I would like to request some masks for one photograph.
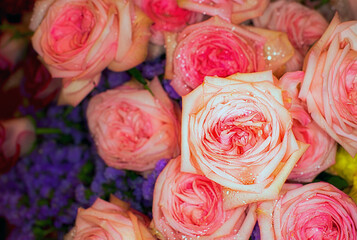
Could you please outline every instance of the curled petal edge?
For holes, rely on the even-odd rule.
[[[252,193],[236,191],[226,188],[223,190],[224,200],[224,209],[231,209],[250,203],[265,200],[272,200],[278,197],[281,190],[285,182],[291,171],[294,167],[296,163],[307,149],[309,145],[298,141],[299,149],[293,153],[283,166],[280,171],[275,178],[271,185],[266,188],[260,193]]]
[[[60,91],[58,101],[58,105],[66,105],[77,106],[94,88],[99,83],[101,74],[97,74],[93,79],[85,79],[77,80],[63,79],[62,81],[62,85],[63,85]]]

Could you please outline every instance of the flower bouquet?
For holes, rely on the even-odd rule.
[[[0,217],[5,239],[208,239],[276,240],[285,239],[357,239],[357,27],[357,4],[351,0],[339,1],[233,0],[37,0],[17,3],[19,8],[1,7],[0,64]]]

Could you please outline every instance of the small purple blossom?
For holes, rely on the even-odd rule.
[[[181,99],[181,97],[174,89],[171,85],[170,82],[172,81],[165,79],[162,81],[165,92],[166,91],[170,98],[177,100]]]
[[[125,171],[116,169],[111,167],[107,167],[104,172],[104,175],[107,180],[114,180],[120,177],[126,176],[125,175]]]
[[[260,229],[258,223],[256,223],[254,227],[253,231],[251,235],[251,239],[254,240],[258,240],[262,239],[260,237]]]
[[[109,86],[110,90],[111,89],[115,88],[121,85],[130,80],[131,77],[130,76],[127,72],[114,72],[106,69],[105,74],[107,78],[107,82]]]

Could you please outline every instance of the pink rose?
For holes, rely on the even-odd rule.
[[[54,78],[62,78],[63,89],[60,95],[59,103],[76,105],[98,84],[102,70],[108,67],[114,71],[121,71],[129,69],[142,62],[146,58],[147,46],[150,35],[149,30],[150,20],[129,1],[121,0],[117,1],[111,0],[41,0],[36,2],[31,24],[31,28],[35,31],[32,41],[34,48],[38,53]]]
[[[287,239],[291,240],[298,239],[324,239],[328,240],[357,239],[357,206],[346,194],[328,183],[319,182],[317,183],[311,183],[303,186],[293,185],[294,186],[285,185],[286,189],[277,200],[264,202],[258,205],[258,219],[260,230],[261,240],[270,240]]]
[[[180,125],[176,113],[179,111],[177,106],[170,100],[160,84],[159,80],[156,77],[150,84],[150,88],[153,92],[154,96],[148,91],[143,89],[141,85],[132,83],[131,85],[122,86],[116,89],[110,90],[97,95],[90,100],[87,111],[88,126],[97,146],[98,152],[108,166],[114,167],[120,169],[128,169],[138,171],[144,171],[153,169],[157,161],[163,158],[169,158],[176,157],[179,153],[179,137]]]
[[[225,210],[223,204],[222,187],[204,176],[188,173],[180,172],[180,157],[172,159],[160,174],[155,185],[153,203],[153,220],[152,224],[157,236],[161,239],[201,239],[205,240],[214,239],[244,239],[248,240],[254,227],[256,220],[256,216],[255,212],[256,208],[256,204],[247,205],[230,210]]]
[[[186,27],[176,38],[167,39],[166,68],[165,77],[172,80],[171,84],[179,95],[183,95],[187,94],[201,84],[205,76],[214,76],[225,77],[237,72],[245,73],[261,71],[265,69],[273,69],[277,68],[274,62],[282,60],[271,59],[270,53],[275,50],[289,57],[289,54],[285,47],[289,49],[290,43],[286,47],[283,36],[267,30],[241,27],[225,21],[218,17],[213,17],[206,21]]]
[[[328,25],[328,23],[320,13],[315,10],[306,7],[299,3],[291,1],[280,0],[269,4],[263,15],[253,20],[255,26],[280,31],[286,32],[290,41],[296,50],[293,60],[288,63],[287,67],[287,71],[294,71],[301,70],[304,57],[307,51],[312,44],[319,39],[326,29]]]
[[[273,85],[273,76],[271,71],[256,73],[236,74],[226,78],[206,77],[204,83],[183,98],[182,127],[182,162],[181,171],[201,174],[229,189],[225,191],[227,204],[231,207],[276,197],[289,174],[306,148],[303,144],[296,141],[292,130],[292,120],[289,112],[283,105],[282,90]]]
[[[357,153],[357,77],[357,21],[353,21],[341,23],[337,14],[326,31],[319,41],[313,46],[306,57],[304,70],[305,74],[299,95],[300,98],[307,102],[308,111],[311,113],[313,120],[353,156]]]
[[[98,198],[89,209],[85,209],[79,208],[78,211],[75,226],[66,236],[64,240],[85,240],[89,239],[94,240],[124,240],[128,239],[145,240],[153,240],[155,239],[148,230],[146,222],[148,222],[147,217],[131,209],[128,204],[120,200],[113,196],[111,196],[110,202],[108,202]]]
[[[261,15],[269,4],[270,0],[178,0],[178,4],[180,7],[212,16],[218,16],[225,20],[230,21],[235,24],[241,23],[249,19],[257,17]]]
[[[0,121],[0,173],[6,172],[10,170],[12,166],[14,166],[20,156],[22,156],[30,151],[32,148],[36,138],[35,129],[33,124],[29,118],[18,118],[2,121]]]
[[[287,101],[286,107],[290,112],[293,119],[293,125],[292,130],[297,140],[309,144],[309,147],[299,160],[287,179],[294,181],[301,182],[311,182],[317,175],[331,166],[335,163],[335,161],[337,146],[336,142],[322,129],[312,120],[310,115],[307,111],[307,107],[305,103],[298,99],[299,87],[304,77],[304,72],[300,71],[301,72],[294,72],[286,73],[279,81],[279,86],[285,91],[287,98],[285,102]]]
[[[151,27],[152,36],[151,41],[159,45],[164,45],[164,38],[163,33],[164,31],[171,32],[177,32],[183,29],[185,26],[201,21],[203,16],[202,14],[196,13],[179,7],[176,0],[135,0],[135,2],[143,11],[154,23]]]

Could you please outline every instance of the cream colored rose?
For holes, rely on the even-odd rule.
[[[297,142],[292,131],[292,119],[288,110],[283,106],[282,90],[274,86],[272,72],[267,72],[244,74],[236,74],[226,78],[206,77],[204,83],[183,98],[182,133],[182,162],[181,171],[201,174],[227,188],[225,203],[231,207],[274,197],[279,193],[281,187],[299,158],[305,150],[301,143]]]

